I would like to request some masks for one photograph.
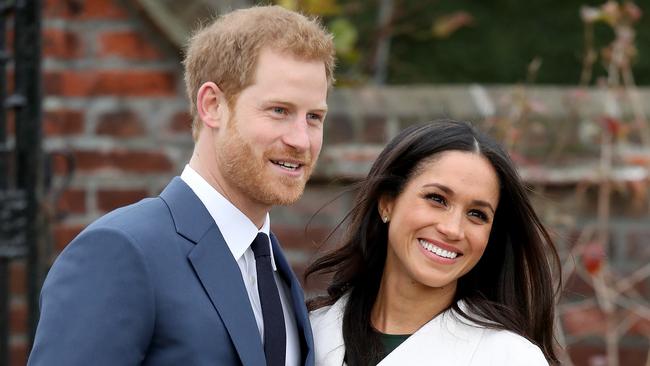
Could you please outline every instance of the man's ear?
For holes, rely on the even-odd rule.
[[[225,109],[227,109],[227,104],[225,100],[225,96],[216,83],[212,82],[206,82],[199,88],[196,99],[197,112],[200,119],[205,125],[211,128],[219,128],[223,123]]]
[[[394,203],[394,199],[388,195],[385,194],[380,197],[378,204],[378,213],[382,221],[386,222],[390,221],[391,215],[393,209]]]

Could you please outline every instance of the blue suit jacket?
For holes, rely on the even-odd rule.
[[[146,199],[136,204],[118,209],[93,223],[68,245],[56,260],[45,281],[41,295],[41,315],[28,365],[261,365],[266,365],[262,343],[240,271],[215,222],[198,198],[180,178],[175,177],[158,198]],[[303,365],[314,365],[313,340],[301,287],[284,256],[275,237],[270,236],[278,269],[290,288],[301,344]]]

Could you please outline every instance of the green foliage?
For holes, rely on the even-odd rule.
[[[583,23],[580,16],[581,7],[586,5],[596,7],[603,4],[604,0],[568,0],[562,1],[538,0],[393,0],[393,20],[389,28],[381,30],[378,25],[379,0],[329,0],[321,2],[314,0],[278,0],[280,4],[322,17],[335,35],[340,59],[337,78],[344,84],[363,82],[372,76],[379,32],[390,32],[391,43],[388,73],[388,84],[428,83],[515,83],[525,81],[527,65],[536,57],[543,62],[534,81],[539,84],[579,84],[585,49]],[[633,68],[638,84],[650,84],[650,16],[644,16],[636,25],[638,52]],[[609,26],[601,22],[594,25],[594,46],[597,50],[608,44],[614,37]],[[593,69],[594,77],[605,76],[607,71],[599,62]],[[638,3],[642,11],[650,11],[646,3]]]

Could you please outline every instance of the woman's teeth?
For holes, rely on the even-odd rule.
[[[445,250],[433,244],[419,238],[419,242],[422,247],[430,252],[431,252],[441,257],[449,259],[455,259],[458,255],[458,253]]]

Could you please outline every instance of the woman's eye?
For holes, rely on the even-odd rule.
[[[447,203],[444,197],[438,194],[429,194],[425,197],[429,200],[444,206],[446,206]]]
[[[482,211],[478,210],[471,210],[468,214],[469,216],[474,217],[475,217],[481,221],[486,223],[489,222],[489,218],[487,214]]]

